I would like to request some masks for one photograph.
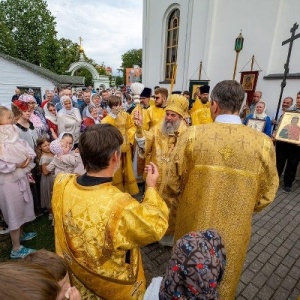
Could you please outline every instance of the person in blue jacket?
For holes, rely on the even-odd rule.
[[[253,114],[249,114],[244,120],[243,123],[248,126],[253,127],[248,124],[247,124],[249,119],[256,119],[265,120],[266,122],[264,128],[262,132],[269,136],[271,136],[272,128],[272,122],[269,116],[265,113],[266,107],[265,103],[263,101],[259,101],[256,105],[255,110]],[[257,128],[253,128],[255,129],[261,131]]]

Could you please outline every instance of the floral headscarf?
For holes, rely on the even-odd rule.
[[[36,100],[32,95],[26,94],[22,94],[19,98],[18,100],[24,102],[28,103],[31,102],[35,102],[36,104]]]
[[[63,149],[61,143],[62,142],[58,139],[54,140],[50,143],[50,149],[51,153],[53,153],[55,155],[59,155],[63,154]]]
[[[166,274],[163,279],[160,287],[159,300],[176,299],[202,300],[211,299],[219,299],[217,288],[221,280],[224,273],[226,261],[226,255],[223,243],[217,231],[213,229],[206,230],[208,231],[191,232],[178,240],[173,249],[173,253],[166,270]]]

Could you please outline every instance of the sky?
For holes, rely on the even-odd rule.
[[[79,44],[79,36],[83,39],[82,44],[86,55],[98,64],[104,64],[112,68],[114,74],[118,74],[117,70],[120,66],[122,62],[121,56],[129,50],[142,48],[142,16],[143,0],[85,0],[81,1],[77,0],[46,0],[48,8],[56,19],[56,23],[57,37],[69,39]]]

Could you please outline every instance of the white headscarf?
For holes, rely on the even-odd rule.
[[[86,116],[89,118],[93,119],[95,123],[95,124],[99,124],[100,122],[99,117],[97,112],[97,117],[96,119],[91,115],[90,110],[91,109],[95,107],[97,109],[93,102],[89,105],[88,106],[86,112]]]
[[[71,150],[70,151],[73,149],[74,145],[74,137],[72,133],[70,132],[63,132],[59,134],[58,139],[59,141],[63,141],[62,140],[65,134],[71,135],[72,137],[72,141],[73,141]]]
[[[260,104],[264,104],[264,109],[262,113],[260,114],[256,113],[256,106],[253,114],[253,118],[264,120],[267,116],[266,112],[265,114],[266,109],[266,105],[265,102],[261,101],[259,101],[256,105],[260,103]]]
[[[62,96],[60,99],[60,102],[62,106],[62,109],[61,109],[63,113],[70,115],[73,115],[74,113],[73,105],[72,100],[70,97],[65,95],[66,96]],[[70,100],[71,104],[71,109],[68,110],[65,108],[64,101],[67,101],[65,100]]]
[[[44,106],[43,110],[44,109],[45,114],[45,118],[54,124],[57,125],[57,116],[56,116],[48,110],[48,103]],[[53,103],[52,105],[55,107],[55,106]]]

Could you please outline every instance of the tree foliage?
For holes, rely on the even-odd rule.
[[[15,53],[18,58],[23,59],[34,64],[40,64],[47,68],[50,68],[55,60],[58,43],[56,37],[56,32],[55,28],[56,24],[55,19],[47,8],[46,1],[40,0],[17,0],[19,1],[12,0],[0,1],[0,9],[3,13],[6,27],[11,32],[11,36],[14,42],[15,48]]]
[[[46,0],[0,0],[0,51],[11,56],[15,57],[46,68],[59,74],[65,74],[71,63],[78,61],[80,56],[79,45],[66,38],[57,39],[56,25],[55,18],[48,9]],[[84,54],[85,60],[93,65],[97,70],[100,75],[106,75],[106,69],[104,63],[98,65]],[[88,70],[81,69],[76,72],[76,75],[86,77],[86,84],[92,84],[92,76]]]
[[[132,65],[137,65],[140,67],[142,67],[142,49],[131,49],[122,55],[122,63],[121,67],[123,68],[123,75],[125,72],[126,68],[131,68],[134,66]]]
[[[54,65],[55,71],[59,74],[65,74],[68,69],[71,63],[78,61],[80,56],[79,49],[79,45],[76,43],[74,43],[69,39],[62,38],[58,40],[58,47],[56,55],[56,61]]]
[[[16,50],[15,45],[11,32],[6,25],[5,21],[5,17],[4,13],[0,8],[0,52],[7,54],[9,54],[13,56],[16,55]]]

